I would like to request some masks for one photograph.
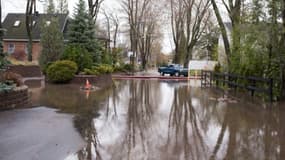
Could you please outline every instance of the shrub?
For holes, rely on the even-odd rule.
[[[112,66],[110,65],[105,64],[101,64],[101,65],[91,67],[91,69],[89,69],[85,68],[83,74],[90,75],[97,75],[101,74],[112,73],[114,70]]]
[[[123,65],[116,66],[114,67],[114,71],[117,72],[131,72],[133,68],[134,67],[130,64],[121,64]]]
[[[112,73],[114,70],[112,66],[110,65],[104,64],[102,64],[96,67],[93,67],[93,69],[95,69],[97,71],[99,71],[97,72],[103,74],[108,73]]]
[[[78,68],[78,71],[83,71],[85,67],[86,68],[91,68],[93,62],[92,57],[92,55],[84,48],[79,45],[68,45],[65,49],[65,50],[61,58],[63,60],[68,60],[73,61],[77,64]]]
[[[93,69],[84,69],[84,70],[83,74],[88,75],[99,75],[99,72],[97,70]]]
[[[128,71],[132,71],[134,67],[133,66],[132,64],[126,64],[123,66],[124,70]]]
[[[67,60],[62,60],[64,61],[57,61],[50,65],[47,70],[47,76],[49,80],[55,83],[65,83],[71,80],[74,76],[78,69],[77,65],[75,62]]]

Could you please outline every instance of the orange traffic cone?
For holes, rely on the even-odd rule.
[[[91,84],[90,84],[88,79],[86,79],[85,89],[91,89]]]

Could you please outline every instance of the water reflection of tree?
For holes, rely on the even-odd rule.
[[[279,119],[276,115],[275,111],[269,110],[264,110],[261,108],[255,108],[246,104],[247,108],[243,106],[232,104],[228,104],[224,109],[223,119],[220,125],[220,131],[216,143],[215,147],[212,149],[212,153],[210,157],[211,160],[217,159],[221,159],[222,156],[224,160],[231,159],[279,159],[278,156],[280,154],[278,150],[278,146],[280,145],[279,137],[278,128]],[[226,145],[225,155],[216,156],[219,151],[220,151],[223,144]]]
[[[92,160],[94,159],[99,160],[103,159],[103,158],[100,152],[99,153],[100,142],[96,128],[95,124],[94,119],[100,116],[98,111],[102,108],[106,107],[106,111],[105,115],[107,119],[111,114],[110,111],[110,107],[113,106],[114,111],[114,115],[116,115],[116,102],[119,98],[119,93],[123,88],[125,85],[125,83],[119,83],[118,85],[114,84],[108,88],[107,88],[95,95],[97,97],[92,106],[89,106],[90,110],[84,110],[80,112],[75,116],[74,120],[74,124],[80,134],[84,139],[87,143],[87,146],[85,147],[77,153],[77,156],[79,160]],[[109,104],[110,100],[112,100],[113,104]]]
[[[147,138],[145,134],[146,131],[150,125],[153,115],[153,108],[155,104],[151,103],[157,101],[154,99],[150,93],[151,88],[151,84],[146,81],[130,81],[130,89],[129,87],[130,98],[127,112],[128,116],[127,123],[127,137],[126,143],[127,141],[128,155],[128,159],[130,159],[131,150],[138,144],[140,144],[136,141],[140,141],[142,146],[141,147],[144,153],[146,153],[146,144],[147,146],[145,139]]]
[[[201,132],[201,122],[196,112],[196,110],[192,104],[192,101],[190,95],[190,90],[185,87],[178,87],[180,88],[175,88],[174,93],[174,98],[169,117],[169,124],[167,144],[168,147],[172,147],[171,140],[174,140],[174,148],[172,148],[174,153],[179,152],[178,156],[179,155],[183,155],[185,160],[192,159],[205,159],[205,154],[200,153],[206,153],[207,147],[204,142],[203,134]]]

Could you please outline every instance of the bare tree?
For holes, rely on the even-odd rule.
[[[95,23],[100,9],[100,7],[101,5],[104,0],[88,0],[88,5],[90,17],[91,16],[94,20]]]
[[[36,13],[36,0],[27,0],[26,11],[26,29],[28,37],[28,61],[32,61],[32,38],[33,22],[33,14]]]
[[[186,16],[184,11],[183,8],[183,0],[177,0],[179,1],[172,0],[170,1],[171,13],[171,22],[172,36],[175,47],[175,51],[174,62],[177,63],[182,63],[182,62],[184,58],[186,45],[185,46],[184,27],[184,21]]]
[[[237,52],[238,48],[240,45],[240,33],[239,28],[241,21],[240,23],[241,11],[241,4],[242,4],[241,0],[222,0],[222,3],[225,7],[230,17],[231,22],[233,29],[233,52]],[[229,40],[227,31],[224,23],[219,9],[216,2],[218,0],[211,0],[212,5],[222,34],[223,42],[224,40],[225,51],[227,58],[228,64],[230,64],[230,57],[232,53],[230,44],[230,40]]]
[[[111,40],[111,30],[110,17],[108,13],[107,13],[105,9],[104,8],[103,13],[105,17],[106,22],[107,34],[108,39]],[[112,52],[111,51],[111,45],[109,42],[107,48],[108,49],[108,53]]]
[[[175,46],[175,53],[174,62],[179,63],[184,63],[185,66],[192,57],[193,49],[200,39],[205,30],[207,25],[210,20],[210,13],[209,8],[210,4],[210,0],[203,1],[193,0],[180,0],[176,1],[174,0],[170,0],[171,16],[171,24],[173,39]]]
[[[119,25],[120,19],[119,21],[118,15],[111,11],[106,11],[104,8],[103,11],[103,15],[105,16],[106,26],[107,33],[108,39],[112,41],[113,43],[113,48],[111,47],[111,43],[108,43],[108,50],[110,54],[112,54],[113,59],[113,63],[116,63],[118,55],[116,55],[117,53],[117,48],[116,50],[117,44],[117,39],[119,31]]]
[[[64,14],[69,13],[68,8],[68,4],[67,0],[58,0],[57,12],[61,14]]]
[[[119,29],[119,21],[120,23],[118,16],[114,14],[111,14],[110,16],[110,20],[113,22],[111,22],[113,26],[113,40],[112,38],[113,44],[113,45],[114,50],[117,46],[117,40]]]
[[[145,69],[151,53],[151,49],[155,38],[156,37],[156,33],[159,23],[159,11],[158,6],[159,8],[158,1],[152,0],[124,0],[122,5],[124,9],[125,13],[127,13],[128,22],[129,28],[130,40],[131,46],[131,50],[138,55],[139,55],[142,62],[142,68]]]

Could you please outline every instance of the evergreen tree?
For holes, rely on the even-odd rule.
[[[48,2],[47,11],[45,11],[49,14],[51,14],[55,13],[55,8],[54,1],[52,0],[48,0]]]
[[[102,48],[98,42],[97,41],[95,35],[95,25],[94,21],[88,13],[86,9],[85,3],[84,0],[79,0],[79,4],[77,5],[73,20],[71,21],[68,35],[69,37],[69,43],[79,45],[85,48],[92,55],[94,62],[100,63],[100,60]]]
[[[61,14],[65,14],[69,13],[68,8],[68,4],[67,0],[58,0],[58,5],[57,12]]]
[[[102,60],[103,48],[101,44],[97,41],[96,36],[95,21],[89,14],[88,16],[88,28],[87,33],[88,37],[88,41],[86,45],[86,49],[92,54],[93,60],[93,61],[98,63]]]
[[[69,28],[68,36],[69,38],[69,43],[74,44],[78,44],[84,46],[88,43],[88,39],[90,36],[88,30],[88,14],[86,8],[85,3],[83,0],[79,0],[79,4],[78,2],[76,9],[75,7],[74,19],[72,19]]]
[[[42,50],[39,61],[41,66],[41,67],[45,68],[46,66],[52,62],[59,60],[64,48],[63,37],[63,35],[61,31],[59,26],[58,19],[56,18],[54,18],[50,21],[52,22],[48,25],[42,25],[42,31],[41,40]]]

